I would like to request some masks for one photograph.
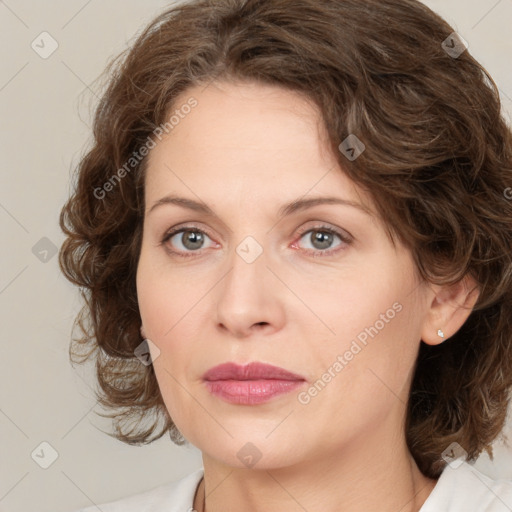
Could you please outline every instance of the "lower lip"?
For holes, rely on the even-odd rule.
[[[302,385],[305,381],[291,380],[276,380],[266,379],[264,380],[230,380],[206,381],[206,386],[211,393],[230,403],[245,405],[253,405],[266,402],[276,396],[290,392]]]

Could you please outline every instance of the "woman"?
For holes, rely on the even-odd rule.
[[[197,0],[167,10],[149,25],[115,69],[95,115],[95,144],[80,163],[75,193],[62,210],[61,225],[67,236],[59,257],[64,274],[82,289],[87,303],[78,320],[83,334],[73,349],[96,359],[101,404],[112,410],[116,437],[129,444],[149,443],[167,432],[176,444],[190,442],[201,450],[204,467],[180,481],[105,506],[101,511],[153,510],[409,511],[512,510],[512,482],[490,480],[470,465],[498,437],[504,425],[512,379],[512,205],[506,191],[512,182],[512,136],[501,115],[497,88],[450,26],[416,0]]]

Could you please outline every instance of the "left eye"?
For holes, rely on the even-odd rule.
[[[341,234],[337,233],[333,230],[326,228],[318,228],[314,229],[311,229],[302,234],[300,241],[304,239],[310,243],[313,247],[305,247],[306,249],[313,250],[324,251],[332,249],[340,245],[344,242],[349,242]],[[336,237],[340,241],[336,246],[331,245]]]

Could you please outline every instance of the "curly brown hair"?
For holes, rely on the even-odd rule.
[[[109,82],[94,115],[94,143],[79,163],[73,194],[61,211],[60,225],[67,237],[58,256],[65,276],[80,288],[86,303],[75,321],[81,333],[69,346],[72,361],[93,359],[96,363],[99,402],[111,412],[116,437],[129,444],[146,444],[169,432],[175,444],[186,442],[166,411],[152,365],[144,366],[133,354],[142,340],[135,279],[140,251],[144,208],[144,178],[148,149],[167,121],[178,96],[192,86],[218,80],[249,81],[278,86],[302,93],[315,102],[323,117],[332,150],[348,177],[370,194],[393,240],[400,240],[411,252],[422,279],[435,284],[453,284],[470,274],[477,282],[481,292],[472,313],[456,334],[438,346],[420,344],[408,405],[406,435],[409,449],[423,474],[437,479],[446,464],[440,454],[454,441],[460,443],[472,461],[485,449],[492,458],[492,443],[503,429],[512,385],[512,201],[507,193],[512,183],[512,134],[502,116],[498,89],[489,74],[466,50],[450,25],[417,0],[195,0],[166,9],[139,34],[133,46],[111,61],[106,71]],[[340,143],[353,133],[367,146],[359,158],[351,161],[338,150]]]

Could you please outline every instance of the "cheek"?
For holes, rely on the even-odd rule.
[[[306,348],[308,357],[304,359],[311,367],[309,387],[296,398],[296,418],[301,418],[302,431],[299,435],[305,439],[316,439],[320,429],[323,438],[313,441],[318,445],[336,446],[359,439],[362,443],[375,428],[396,428],[398,420],[405,414],[408,397],[408,389],[418,347],[416,327],[414,321],[417,311],[407,295],[411,290],[395,286],[391,288],[388,282],[387,288],[347,286],[346,290],[351,292],[350,298],[339,292],[339,308],[336,316],[336,308],[332,309],[330,318],[326,318],[336,332],[336,336],[322,338],[321,347],[312,343]]]
[[[349,349],[352,341],[357,340],[363,347],[375,338],[393,337],[400,331],[403,318],[404,300],[412,286],[404,273],[398,276],[388,270],[393,267],[391,261],[384,273],[381,269],[386,266],[381,261],[381,265],[367,264],[358,268],[343,269],[335,278],[308,280],[298,277],[292,282],[292,286],[297,295],[304,298],[312,314],[301,315],[298,306],[291,321],[302,323],[311,337],[315,330],[323,341],[322,346],[326,345],[337,352]]]
[[[201,310],[201,298],[205,293],[195,281],[192,287],[190,277],[175,271],[171,277],[159,262],[143,251],[140,258],[137,273],[137,292],[139,308],[146,335],[158,350],[158,356],[153,358],[153,364],[159,386],[167,408],[173,419],[187,417],[187,410],[181,405],[188,403],[182,386],[187,387],[187,379],[194,374],[195,345],[189,341],[199,338],[196,329],[200,330],[203,323],[194,321],[192,317],[203,314]]]
[[[152,282],[148,281],[140,287],[139,305],[146,334],[158,351],[158,357],[153,357],[155,369],[159,383],[164,379],[174,388],[175,382],[171,376],[181,382],[181,375],[190,375],[188,371],[194,356],[194,344],[189,341],[196,339],[190,329],[190,321],[186,317],[198,312],[189,306],[189,301],[182,295],[176,294],[174,288],[167,286],[162,286],[162,280]]]
[[[137,274],[137,286],[139,309],[147,338],[151,341],[150,347],[154,370],[160,390],[166,409],[180,431],[183,432],[180,419],[186,418],[187,413],[182,404],[187,404],[186,397],[181,396],[181,389],[179,383],[183,381],[182,372],[187,372],[189,358],[186,352],[187,345],[180,342],[179,329],[175,325],[179,318],[178,312],[174,310],[176,302],[176,294],[174,288],[167,283],[162,281],[160,273],[155,269],[145,265],[145,260],[141,257]]]
[[[173,338],[172,334],[182,321],[186,322],[187,315],[194,314],[194,306],[204,294],[198,281],[186,272],[170,272],[168,265],[162,264],[161,258],[157,257],[152,248],[142,251],[137,271],[137,297],[142,320],[148,337],[158,343],[166,343]]]
[[[323,389],[330,388],[325,394],[325,400],[336,402],[355,400],[368,405],[375,404],[377,395],[381,401],[404,392],[404,386],[411,374],[419,345],[421,312],[414,292],[415,282],[412,272],[406,272],[407,266],[401,267],[402,271],[390,263],[386,272],[380,271],[385,265],[368,268],[363,273],[347,275],[342,286],[330,289],[329,293],[309,295],[323,321],[334,332],[328,333],[321,338],[321,349],[310,346],[311,361],[315,361],[315,379],[321,378],[324,373],[330,373],[324,377],[330,382]]]

